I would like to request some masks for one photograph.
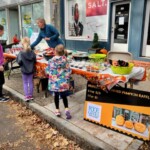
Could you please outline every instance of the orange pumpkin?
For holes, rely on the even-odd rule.
[[[141,133],[145,132],[146,128],[146,126],[142,123],[137,122],[137,123],[134,124],[134,128],[137,132]]]
[[[100,53],[106,54],[107,56],[108,51],[104,48],[100,50]]]
[[[121,115],[117,115],[116,118],[116,124],[120,126],[123,126],[125,121],[124,117]]]
[[[131,129],[133,128],[133,122],[128,120],[124,122],[126,123],[124,124],[126,128]]]

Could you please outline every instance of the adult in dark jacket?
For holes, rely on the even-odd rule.
[[[39,45],[39,42],[43,39],[45,39],[47,43],[49,46],[50,47],[55,48],[57,45],[62,44],[63,44],[63,42],[59,37],[59,33],[58,31],[54,26],[46,24],[44,19],[43,18],[39,18],[38,20],[37,18],[37,24],[40,29],[40,32],[38,37],[35,42],[31,44],[31,48],[33,49],[38,43]]]
[[[36,60],[36,56],[34,52],[32,50],[31,52],[30,43],[30,39],[26,37],[27,38],[23,38],[21,42],[24,50],[19,53],[16,60],[17,60],[17,61],[21,68],[23,83],[25,99],[25,101],[32,100],[33,98],[33,79],[34,67]]]

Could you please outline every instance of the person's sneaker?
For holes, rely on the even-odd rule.
[[[27,97],[31,100],[35,99],[32,97],[34,96],[32,96]]]
[[[31,99],[27,96],[25,96],[24,100],[27,102]]]
[[[5,102],[9,101],[9,97],[3,97],[5,96],[1,97],[0,98],[0,102]]]
[[[69,110],[67,110],[66,112],[65,110],[66,118],[67,119],[71,119],[72,117]]]
[[[61,115],[61,113],[56,111],[54,112],[57,117],[60,117]]]

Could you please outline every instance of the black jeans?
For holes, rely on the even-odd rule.
[[[74,25],[75,32],[76,36],[82,36],[83,32],[83,24],[82,26],[81,22],[75,22]]]
[[[3,84],[5,83],[4,75],[4,72],[0,71],[0,98],[2,95]]]
[[[59,109],[59,97],[60,95],[63,100],[64,106],[66,108],[68,108],[68,100],[66,94],[66,92],[55,92],[54,98],[56,109]]]

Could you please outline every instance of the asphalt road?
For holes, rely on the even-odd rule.
[[[75,142],[71,141],[66,138],[55,129],[51,127],[48,123],[40,118],[30,110],[18,103],[14,101],[10,101],[5,103],[0,103],[0,150],[81,150]]]
[[[28,138],[27,139],[26,134],[22,126],[21,128],[18,124],[18,122],[15,116],[16,116],[16,114],[15,110],[11,109],[11,106],[6,103],[0,103],[0,150],[33,150],[37,150],[36,143],[35,143]]]

